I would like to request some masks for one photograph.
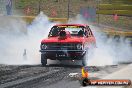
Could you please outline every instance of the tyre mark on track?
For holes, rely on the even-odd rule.
[[[15,87],[13,86],[17,87],[19,83],[19,87],[20,88],[20,86],[29,85],[31,82],[31,86],[34,82],[36,83],[38,81],[43,80],[43,81],[48,79],[53,78],[56,76],[59,76],[59,74],[66,74],[65,71],[66,73],[66,69],[63,67],[37,67],[39,68],[34,68],[36,72],[34,76],[34,73],[33,75],[29,74],[26,74],[26,75],[22,77],[18,75],[18,73],[15,74],[19,76],[17,78],[17,76],[14,78],[13,79],[11,75],[9,78],[10,79],[4,80],[0,80],[4,82],[4,83],[0,85],[0,88],[2,88],[7,87],[5,88],[11,87]],[[28,69],[24,69],[22,70],[26,70],[26,71],[31,69],[33,68],[26,68]],[[36,69],[41,69],[37,71],[36,70]],[[42,72],[40,71],[43,70]],[[15,76],[14,74],[13,76]],[[38,72],[39,71],[41,72]]]
[[[31,66],[33,67],[29,66],[18,66],[20,67],[16,67],[16,68],[11,70],[7,72],[7,75],[5,72],[5,75],[0,75],[0,84],[4,84],[4,83],[13,81],[27,77],[32,76],[37,74],[42,73],[46,71],[47,71],[47,70],[43,68],[44,69],[39,68],[41,67],[37,67]],[[40,69],[42,70],[33,70],[35,69]],[[1,71],[2,73],[2,70]]]
[[[26,87],[31,88],[35,87],[33,88],[39,88],[39,84],[41,88],[42,85],[47,86],[50,84],[52,84],[64,79],[64,77],[68,75],[68,73],[69,73],[74,70],[71,68],[63,67],[59,67],[58,70],[60,71],[57,71],[57,69],[52,67],[52,68],[50,66],[50,70],[51,69],[56,69],[54,70],[58,72],[52,73],[49,72],[49,74],[38,79],[31,81],[28,82],[24,84],[15,86],[15,88],[21,88]]]
[[[68,76],[70,72],[71,73],[75,72],[80,73],[81,71],[81,67],[64,66],[57,67],[53,66],[46,67],[36,66],[31,66],[31,68],[28,67],[23,69],[23,66],[22,69],[20,68],[22,70],[18,70],[20,71],[22,72],[18,72],[15,74],[7,78],[9,79],[5,80],[7,79],[0,80],[0,81],[4,81],[4,83],[2,84],[0,84],[0,88],[4,88],[4,87],[8,88],[13,87],[18,88],[22,88],[26,87],[31,88],[35,87],[36,88],[41,88],[43,86],[48,86],[50,83],[51,85],[56,83],[62,80],[66,80],[70,78],[65,77]],[[107,73],[105,74],[115,71],[115,70],[120,68],[120,66],[109,66],[101,67],[93,66],[95,67],[88,66],[88,68],[89,72],[93,74],[94,73],[99,73],[99,74],[103,72]],[[20,75],[20,73],[23,72],[27,72],[23,75]],[[16,78],[11,78],[15,76],[16,76]]]
[[[56,74],[49,75],[52,76],[44,80],[41,80],[33,85],[28,86],[31,88],[33,87],[37,88],[41,88],[42,86],[46,86],[45,87],[51,84],[57,83],[58,82],[62,80],[69,79],[67,78],[66,78],[70,72],[76,71],[76,69],[67,68],[65,69],[64,70],[59,72]]]
[[[56,71],[52,71],[44,73],[39,74],[36,76],[28,77],[20,79],[13,81],[5,83],[0,85],[0,88],[5,88],[14,87],[18,85],[22,85],[20,84],[24,85],[25,82],[25,84],[31,81],[36,81],[42,79],[43,77],[47,77],[48,75],[53,74],[59,71],[57,71],[56,69]]]

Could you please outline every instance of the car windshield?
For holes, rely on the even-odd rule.
[[[81,30],[82,33],[84,31],[84,27],[80,26],[54,26],[53,28],[52,26],[51,32],[50,30],[49,36],[52,37],[58,36],[60,31],[64,30],[70,32],[71,36],[78,36]]]

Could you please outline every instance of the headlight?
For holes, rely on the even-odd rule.
[[[81,50],[83,48],[82,44],[77,44],[77,49]]]
[[[47,45],[43,44],[41,45],[41,49],[47,49]]]

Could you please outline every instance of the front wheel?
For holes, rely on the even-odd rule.
[[[42,66],[46,66],[47,62],[47,57],[46,59],[45,55],[41,54],[41,62]]]
[[[82,59],[82,65],[85,66],[87,65],[88,53],[88,49],[83,56]]]
[[[87,54],[86,52],[82,58],[82,66],[86,66],[86,64]]]

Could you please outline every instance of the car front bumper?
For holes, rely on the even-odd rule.
[[[84,55],[86,51],[84,50],[40,50],[40,52],[44,55],[45,55],[46,58],[53,60],[81,60]]]

